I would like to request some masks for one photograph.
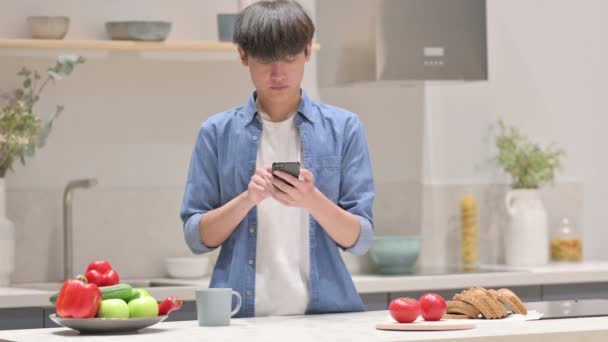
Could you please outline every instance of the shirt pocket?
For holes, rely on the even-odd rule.
[[[315,177],[315,186],[324,194],[334,202],[337,203],[340,186],[341,168],[341,157],[337,156],[328,156],[326,157],[315,158],[311,161],[312,171]]]

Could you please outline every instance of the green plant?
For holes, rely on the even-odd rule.
[[[544,184],[548,183],[552,184],[555,176],[555,171],[561,167],[561,157],[565,156],[565,151],[551,146],[544,149],[537,144],[530,141],[528,137],[522,134],[515,128],[506,126],[502,120],[499,120],[498,124],[500,132],[496,140],[496,145],[499,151],[497,158],[497,164],[505,171],[511,175],[513,181],[512,186],[515,189],[533,189],[538,188]]]
[[[13,162],[18,158],[25,166],[25,158],[33,156],[36,150],[43,147],[50,132],[54,121],[63,111],[63,106],[57,106],[56,110],[45,119],[34,113],[34,106],[39,101],[41,93],[50,82],[54,83],[71,73],[76,65],[84,63],[86,59],[77,55],[60,55],[54,67],[48,68],[43,78],[40,72],[23,67],[16,75],[23,78],[22,86],[2,96],[5,104],[0,111],[0,178],[4,177],[7,171],[12,169]]]

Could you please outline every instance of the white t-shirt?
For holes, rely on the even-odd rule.
[[[305,313],[309,299],[309,214],[305,209],[285,206],[273,198],[269,197],[257,205],[257,226],[255,308],[255,316],[296,315]],[[256,162],[257,167],[271,166],[273,162],[302,161],[299,131],[294,122],[295,114],[283,122],[272,122],[261,119],[262,115],[258,116],[263,124],[263,129]]]

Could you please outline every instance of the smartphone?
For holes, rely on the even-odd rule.
[[[296,178],[299,178],[300,168],[300,163],[298,162],[276,162],[272,164],[272,172],[273,176],[278,178],[280,179],[280,177],[275,175],[274,172],[275,171],[279,170],[287,173],[291,175]],[[290,183],[285,181],[286,180],[281,179],[282,180],[288,184],[291,185]]]

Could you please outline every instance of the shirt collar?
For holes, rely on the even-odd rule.
[[[307,120],[314,124],[315,120],[313,108],[311,101],[305,91],[301,88],[301,100],[297,112]],[[246,126],[250,124],[258,113],[256,104],[257,92],[254,91],[243,108],[244,121]]]

